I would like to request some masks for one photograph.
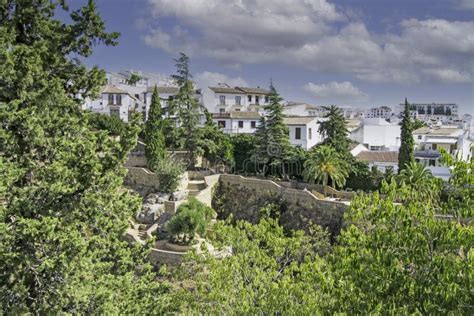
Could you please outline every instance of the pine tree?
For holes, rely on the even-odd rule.
[[[77,96],[81,98],[92,95],[105,81],[104,72],[95,68],[88,70],[75,56],[88,57],[95,43],[116,44],[117,33],[105,34],[103,22],[97,12],[93,0],[71,14],[71,25],[54,18],[60,4],[67,11],[66,1],[32,0],[0,2],[2,21],[0,25],[0,239],[0,314],[140,314],[162,306],[159,302],[164,289],[144,263],[141,246],[131,247],[122,240],[129,218],[140,208],[140,201],[121,187],[125,171],[123,164],[129,152],[136,144],[138,129],[135,123],[128,124],[119,139],[89,125],[90,114],[79,109]]]
[[[410,163],[414,161],[414,149],[413,128],[413,124],[411,120],[410,110],[410,106],[406,98],[405,100],[405,105],[401,125],[401,144],[399,152],[398,165],[398,171],[399,173],[407,167]]]
[[[289,131],[283,121],[283,106],[281,103],[282,99],[272,84],[270,85],[269,104],[264,106],[265,115],[261,117],[257,130],[255,134],[257,142],[254,157],[256,162],[259,163],[267,164],[269,168],[273,168],[274,173],[285,173],[287,170],[282,169],[283,164],[282,163],[290,157],[291,151],[291,144],[289,140]],[[276,168],[280,169],[277,171],[274,169]]]
[[[161,160],[165,159],[166,153],[166,148],[164,131],[165,127],[165,122],[163,118],[161,104],[157,88],[155,85],[151,100],[150,109],[148,115],[148,119],[145,126],[145,139],[146,145],[145,156],[146,156],[148,165],[151,170],[155,170],[158,162]]]
[[[194,96],[195,92],[189,68],[189,59],[184,53],[180,53],[180,57],[175,60],[177,69],[177,74],[172,76],[179,88],[179,92],[173,100],[171,108],[177,115],[177,124],[179,127],[179,135],[183,142],[183,148],[189,152],[188,168],[194,168],[197,160],[197,156],[203,152],[198,145],[199,141],[199,135],[197,132],[200,114],[200,105]]]
[[[318,132],[322,134],[325,138],[322,144],[327,145],[333,148],[341,154],[347,155],[349,152],[349,147],[350,141],[348,137],[348,132],[345,119],[341,109],[334,105],[330,105],[332,106],[323,108],[328,112],[323,116],[328,120],[322,121],[321,120]]]

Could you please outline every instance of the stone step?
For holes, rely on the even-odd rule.
[[[193,191],[193,190],[197,190],[199,191],[204,189],[205,187],[206,189],[206,183],[203,181],[190,181],[188,184],[188,190]]]
[[[188,196],[197,196],[195,195],[199,194],[200,190],[190,190],[188,194]]]

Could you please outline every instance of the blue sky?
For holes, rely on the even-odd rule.
[[[98,47],[93,56],[85,62],[89,65],[97,65],[108,70],[133,69],[170,74],[174,72],[173,59],[180,50],[191,56],[191,68],[197,82],[203,86],[225,81],[232,85],[267,86],[271,78],[284,99],[325,105],[330,104],[366,107],[384,105],[395,106],[407,97],[410,102],[451,102],[459,104],[462,112],[474,113],[474,0],[254,0],[98,0],[98,7],[109,31],[121,32],[118,47]]]

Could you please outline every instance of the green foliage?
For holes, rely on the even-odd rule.
[[[321,144],[334,148],[338,153],[345,154],[349,153],[349,147],[350,141],[348,137],[348,132],[345,119],[342,110],[334,105],[330,105],[332,106],[323,108],[328,112],[323,116],[328,120],[322,121],[321,120],[318,131],[325,138]]]
[[[253,161],[266,165],[272,176],[288,176],[289,170],[282,168],[283,162],[287,161],[290,156],[292,148],[289,139],[289,131],[283,121],[283,106],[281,103],[282,99],[273,85],[270,86],[269,103],[264,107],[265,111],[265,115],[260,120],[259,125],[255,134],[256,142]]]
[[[165,122],[162,116],[162,110],[157,87],[155,86],[152,96],[148,115],[148,119],[145,125],[145,144],[146,142],[145,154],[149,168],[154,171],[157,167],[160,161],[164,160],[166,156],[165,132]]]
[[[189,152],[188,168],[194,168],[197,160],[197,156],[203,153],[201,148],[199,146],[199,138],[198,127],[200,115],[200,105],[194,96],[195,93],[191,74],[189,68],[189,59],[184,53],[180,53],[179,58],[175,60],[177,69],[177,73],[172,76],[179,88],[179,92],[174,98],[170,106],[170,114],[176,113],[177,117],[177,126],[179,126],[178,135],[183,144],[183,148]]]
[[[157,161],[154,172],[159,175],[159,179],[160,192],[171,193],[175,192],[178,187],[181,177],[185,170],[185,168],[180,162],[174,161],[169,157],[165,157],[167,158]]]
[[[204,235],[207,229],[209,223],[215,214],[214,210],[196,199],[195,197],[191,197],[188,201],[180,206],[177,211],[169,221],[167,224],[167,230],[177,238],[181,235],[183,235],[182,242],[185,243],[192,241],[196,233]]]
[[[234,160],[233,153],[234,149],[229,135],[226,134],[213,122],[211,114],[205,109],[206,119],[205,126],[199,129],[199,146],[203,151],[203,156],[212,164],[232,165]]]
[[[124,173],[123,163],[136,142],[138,130],[136,122],[124,126],[119,138],[109,136],[110,130],[104,131],[90,126],[91,114],[80,111],[77,100],[70,96],[91,97],[105,81],[104,72],[94,68],[88,71],[79,58],[89,56],[95,42],[114,46],[117,33],[108,34],[92,0],[76,11],[70,13],[71,25],[53,18],[60,6],[67,10],[66,1],[0,1],[2,16],[0,31],[0,236],[0,314],[144,314],[153,308],[169,308],[164,293],[169,289],[162,283],[154,282],[156,277],[144,261],[147,254],[141,246],[129,246],[123,239],[128,220],[140,207],[140,201],[122,188]]]
[[[366,162],[356,161],[351,167],[352,171],[350,172],[346,182],[345,187],[350,188],[354,190],[361,190],[367,192],[371,192],[379,190],[383,179],[386,179],[382,173],[374,166],[370,170]]]
[[[187,314],[199,313],[208,314],[282,314],[295,315],[314,314],[324,298],[318,294],[323,286],[321,282],[315,282],[316,279],[324,278],[325,265],[313,249],[322,248],[327,249],[328,243],[327,233],[323,231],[313,232],[320,237],[312,239],[301,231],[293,232],[287,235],[276,219],[266,218],[255,225],[242,221],[233,226],[220,222],[214,225],[211,240],[218,248],[231,250],[231,254],[218,259],[211,255],[192,257],[191,261],[184,265],[178,276],[178,280],[193,280],[194,291],[180,293],[177,300],[183,308],[182,313]]]
[[[436,178],[432,176],[431,171],[422,165],[418,163],[414,162],[410,162],[397,178],[398,182],[408,186],[409,190],[409,197],[413,198],[413,195],[428,202],[438,204],[439,202],[440,189],[441,185],[441,180]]]
[[[253,162],[251,158],[256,146],[256,139],[255,135],[251,134],[240,134],[229,138],[233,146],[233,156],[235,164],[234,170],[239,173],[241,172],[245,173],[249,172],[253,172],[255,169]]]
[[[132,73],[131,75],[126,81],[128,85],[136,85],[136,83],[137,83],[142,79],[139,75]]]
[[[127,128],[126,123],[122,121],[119,117],[113,116],[97,113],[92,113],[92,111],[89,115],[89,123],[94,129],[106,131],[110,135],[115,136],[119,136],[125,133]]]
[[[405,101],[405,106],[402,119],[401,126],[401,144],[399,152],[398,171],[399,173],[407,167],[414,159],[414,145],[415,147],[413,136],[412,134],[414,125],[411,119],[410,110],[410,106],[406,98]]]
[[[344,186],[348,174],[349,166],[342,156],[331,147],[323,144],[312,149],[308,155],[308,158],[304,164],[303,176],[306,181],[313,183],[317,182],[321,183],[325,186],[328,185],[330,179],[333,187],[339,186],[340,187]]]

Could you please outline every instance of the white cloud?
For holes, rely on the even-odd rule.
[[[151,27],[150,31],[144,38],[147,45],[171,52],[183,51],[192,54],[198,54],[212,58],[224,64],[236,67],[240,64],[271,63],[281,63],[330,74],[346,74],[365,81],[415,83],[428,80],[446,82],[459,82],[472,81],[474,74],[474,32],[474,22],[449,21],[438,19],[419,20],[411,19],[401,21],[399,34],[392,33],[375,36],[369,32],[363,23],[350,21],[348,17],[338,11],[335,5],[325,0],[254,0],[250,1],[238,0],[149,0],[153,17],[159,24],[161,17],[172,17],[178,21],[179,27],[166,32],[159,28]]]
[[[306,91],[310,93],[315,97],[327,100],[345,101],[349,100],[354,101],[361,101],[368,100],[368,95],[347,81],[341,82],[337,82],[333,81],[328,83],[318,85],[311,82],[306,84],[303,88]]]
[[[460,9],[474,10],[474,0],[457,0],[457,7]]]

